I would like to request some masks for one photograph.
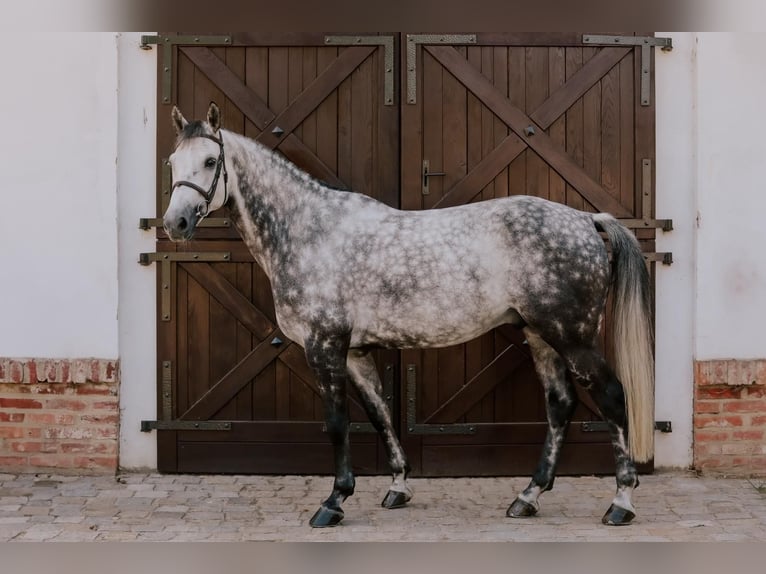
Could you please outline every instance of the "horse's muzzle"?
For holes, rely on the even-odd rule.
[[[195,230],[198,218],[197,214],[193,212],[189,214],[184,214],[170,215],[166,214],[163,220],[163,227],[169,238],[175,242],[191,240]]]

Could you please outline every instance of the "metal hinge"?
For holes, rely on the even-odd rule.
[[[160,317],[162,321],[171,321],[171,262],[227,262],[231,260],[231,256],[230,252],[153,252],[151,253],[140,253],[139,258],[139,263],[145,266],[155,262],[160,262],[161,267],[160,271],[161,275],[161,302]]]
[[[620,36],[598,35],[583,35],[582,42],[589,45],[612,46],[641,46],[641,106],[649,106],[651,102],[651,48],[658,45],[664,51],[672,51],[672,38],[661,38],[649,36]]]
[[[476,34],[408,34],[406,38],[407,94],[407,104],[415,104],[417,100],[417,44],[445,44],[449,45],[462,44],[476,44],[477,40]]]
[[[215,421],[188,421],[180,420],[162,421],[142,420],[140,428],[141,432],[148,432],[152,430],[191,431],[189,430],[217,431],[230,431],[232,427],[231,422]]]
[[[355,46],[368,45],[379,45],[384,47],[384,105],[389,106],[394,106],[394,37],[389,35],[371,36],[359,36],[329,35],[324,38],[325,45]]]
[[[581,428],[582,432],[608,432],[609,430],[608,424],[604,421],[587,421],[581,423]],[[672,421],[655,421],[655,430],[664,433],[672,433]]]
[[[142,35],[139,47],[146,50],[151,49],[151,44],[162,45],[163,47],[162,56],[163,60],[162,65],[162,80],[161,84],[162,92],[162,103],[167,104],[171,103],[172,95],[172,84],[173,46],[182,45],[210,46],[211,45],[232,45],[232,35],[205,36],[201,35],[167,36],[151,35]]]
[[[423,434],[466,435],[475,434],[476,430],[476,425],[463,423],[439,424],[416,423],[417,374],[416,365],[410,363],[407,367],[406,379],[407,383],[407,429],[410,434]]]
[[[218,431],[231,430],[231,423],[220,421],[194,421],[172,420],[172,362],[168,360],[162,361],[161,378],[161,420],[142,420],[140,428],[141,432],[148,432],[152,430],[214,430]]]

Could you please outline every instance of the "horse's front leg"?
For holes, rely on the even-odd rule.
[[[346,362],[349,341],[335,338],[314,338],[311,343],[306,344],[306,353],[307,359],[315,374],[324,406],[326,429],[334,448],[334,456],[335,478],[332,492],[309,521],[311,526],[317,528],[334,526],[341,522],[344,516],[341,505],[354,491],[355,481],[351,467],[347,394],[348,372]]]
[[[373,360],[369,352],[354,349],[349,352],[348,359],[348,367],[352,382],[362,402],[368,417],[383,441],[394,480],[381,504],[385,508],[396,508],[404,506],[412,497],[412,493],[406,481],[410,468],[403,449],[397,437],[392,424],[390,414],[382,395],[382,387],[378,373]]]

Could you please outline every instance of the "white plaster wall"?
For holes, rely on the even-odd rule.
[[[139,218],[155,216],[156,110],[156,89],[157,49],[143,50],[139,48],[140,34],[124,33],[118,37],[119,57],[119,164],[118,168],[119,238],[119,324],[121,371],[121,393],[120,466],[129,469],[156,468],[156,433],[140,433],[140,420],[156,420],[156,271],[154,265],[145,267],[137,264],[139,253],[155,251],[154,231],[143,231],[138,228]]]
[[[658,217],[674,219],[674,231],[666,233],[657,230],[657,251],[671,251],[675,262],[670,266],[656,264],[656,420],[672,421],[674,431],[670,434],[656,433],[655,465],[659,467],[689,467],[692,462],[693,347],[695,300],[695,233],[697,162],[696,153],[696,37],[693,33],[656,33],[657,36],[673,38],[673,50],[669,52],[655,51],[656,111],[656,211]]]
[[[3,132],[0,157],[0,317],[0,356],[62,358],[93,357],[114,359],[118,356],[117,305],[118,301],[116,200],[117,96],[116,42],[115,34],[47,34],[30,40],[27,32],[6,32],[0,36],[0,68],[3,77],[0,98]]]
[[[766,67],[763,62],[766,33],[706,33],[699,35],[697,85],[698,115],[698,195],[696,333],[695,358],[699,360],[732,358],[737,359],[766,358],[766,171],[766,118],[763,95],[766,91]]]

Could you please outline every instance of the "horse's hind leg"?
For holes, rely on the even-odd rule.
[[[341,506],[342,502],[354,492],[355,481],[351,467],[347,394],[347,382],[349,378],[346,363],[348,348],[347,340],[313,337],[306,345],[306,354],[308,362],[316,376],[325,412],[326,428],[334,448],[335,479],[332,493],[321,505],[309,522],[312,527],[318,528],[338,525],[344,516]]]
[[[624,391],[621,384],[601,354],[594,349],[579,349],[565,354],[569,369],[581,385],[589,392],[609,427],[616,463],[616,471],[617,493],[610,507],[602,519],[603,524],[614,525],[624,525],[630,523],[635,516],[635,509],[631,501],[632,492],[639,484],[636,468],[627,446],[627,420]]]
[[[405,505],[412,498],[412,493],[406,482],[409,466],[404,452],[393,428],[390,415],[382,396],[382,388],[376,367],[369,352],[356,350],[350,350],[347,363],[352,382],[358,393],[369,419],[383,440],[393,476],[393,482],[382,503],[384,508],[397,508]]]
[[[544,389],[546,402],[546,410],[549,426],[540,461],[528,487],[516,498],[507,511],[507,516],[515,518],[531,517],[539,511],[538,499],[541,494],[553,487],[555,472],[565,435],[577,404],[577,396],[572,384],[567,378],[564,360],[556,351],[534,332],[529,329],[524,329],[532,353],[536,371]]]

